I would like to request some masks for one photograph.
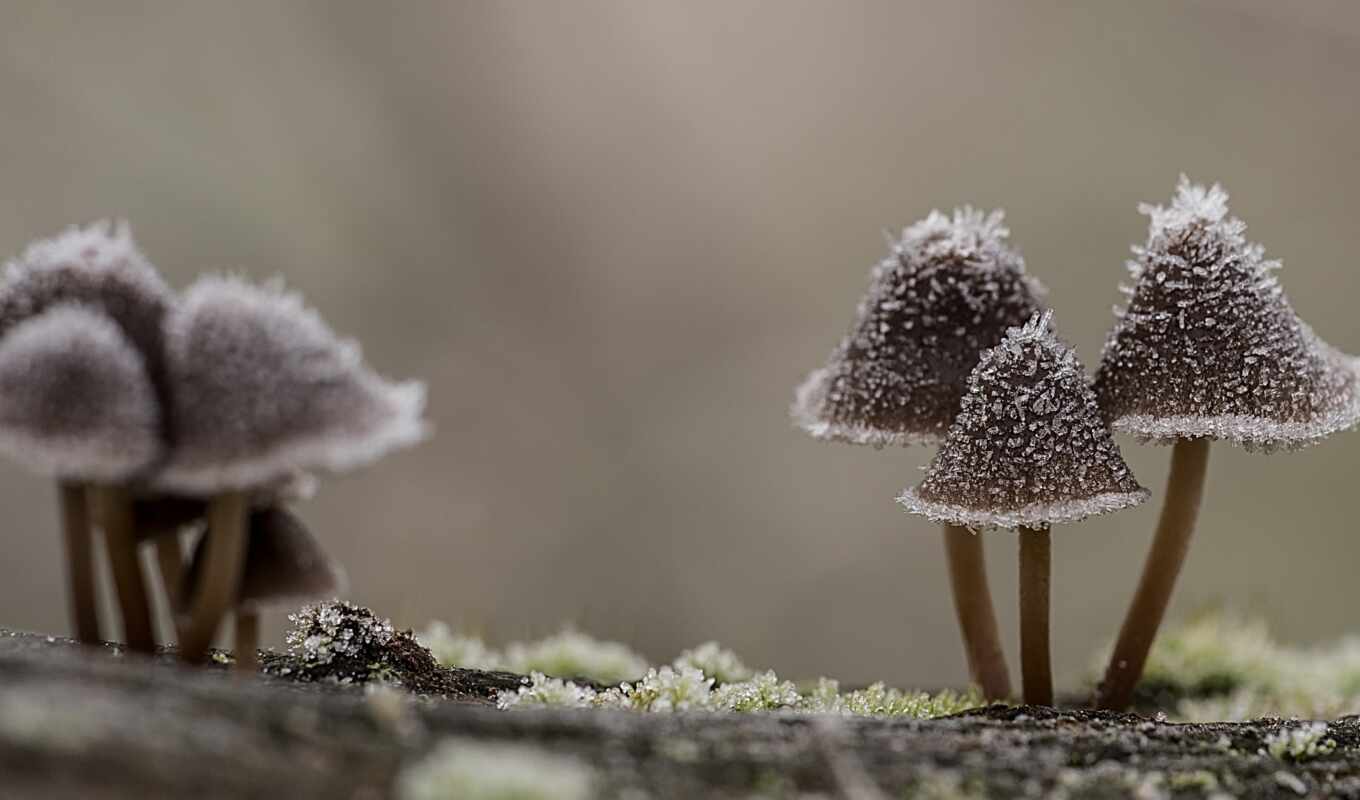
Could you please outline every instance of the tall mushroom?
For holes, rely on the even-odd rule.
[[[135,650],[149,651],[154,648],[154,635],[137,553],[127,481],[143,473],[161,454],[159,409],[141,356],[111,319],[96,310],[74,305],[57,306],[13,327],[0,340],[0,450],[32,469],[56,477],[61,484],[73,611],[81,641],[94,642],[100,639],[94,584],[92,543],[84,493],[87,486],[96,521],[104,531],[123,616],[126,642]]]
[[[0,284],[0,338],[6,337],[18,325],[57,306],[75,303],[101,312],[114,322],[140,361],[138,368],[150,385],[150,396],[157,408],[164,408],[165,390],[161,337],[162,320],[173,299],[173,293],[136,246],[126,223],[101,222],[82,228],[73,226],[54,238],[33,242],[19,256],[6,264],[4,280]],[[93,552],[86,487],[79,471],[60,477],[60,509],[66,545],[72,616],[77,637],[86,642],[100,641],[93,577]],[[110,482],[88,498],[103,511],[104,522],[115,529],[110,555],[124,608],[126,623],[138,641],[128,643],[136,649],[149,649],[151,640],[142,638],[142,631],[151,628],[141,620],[146,603],[139,572],[130,571],[137,558],[119,549],[136,549],[119,531],[127,526],[127,503],[121,489]],[[157,433],[163,443],[170,439],[167,417],[155,410]],[[73,394],[61,394],[50,399],[56,406],[78,402]],[[157,453],[138,467],[149,469]],[[120,472],[120,477],[133,478],[136,474]]]
[[[1217,185],[1206,189],[1182,177],[1170,206],[1139,206],[1150,218],[1148,241],[1128,264],[1133,281],[1107,340],[1095,384],[1103,411],[1115,430],[1157,443],[1174,445],[1166,499],[1136,593],[1130,605],[1097,696],[1099,706],[1117,710],[1128,706],[1187,553],[1202,495],[1210,440],[1222,440],[1260,451],[1305,447],[1360,421],[1359,361],[1327,345],[1296,315],[1276,277],[1279,262],[1265,259],[1263,247],[1247,242],[1244,223],[1229,215],[1226,192]]]
[[[253,512],[250,516],[247,552],[236,603],[235,648],[236,668],[251,673],[258,669],[259,614],[262,609],[280,605],[327,598],[344,591],[346,578],[342,567],[330,557],[298,518],[288,511],[275,507]],[[193,597],[196,584],[203,574],[207,548],[200,546],[194,554],[181,597]]]
[[[1012,329],[1001,344],[984,355],[970,376],[960,411],[919,487],[905,491],[898,501],[909,510],[938,522],[976,529],[1001,528],[1019,530],[1022,677],[1026,703],[1050,705],[1053,698],[1049,651],[1050,526],[1137,505],[1148,497],[1123,460],[1103,420],[1085,371],[1073,350],[1057,339],[1050,329],[1051,311],[1019,328]]]
[[[202,573],[192,598],[180,645],[182,656],[191,661],[205,657],[223,615],[235,602],[246,555],[249,493],[298,471],[342,471],[373,461],[391,450],[418,442],[425,435],[423,386],[417,383],[392,384],[375,375],[363,362],[357,344],[337,338],[314,311],[306,309],[299,298],[276,287],[261,288],[233,278],[207,276],[187,289],[166,322],[167,375],[171,389],[170,411],[176,433],[175,447],[155,484],[160,491],[208,499]]]
[[[792,411],[795,423],[816,438],[876,446],[939,443],[958,412],[967,377],[984,351],[997,345],[1010,327],[1021,325],[1042,307],[1043,285],[1026,273],[1023,259],[1010,242],[1001,211],[986,214],[966,206],[949,216],[936,211],[906,229],[889,257],[874,267],[868,292],[859,305],[855,322],[824,368],[814,371],[798,389]],[[981,540],[967,529],[945,522],[943,531],[953,596],[972,678],[989,698],[1002,699],[1010,695],[1010,682],[993,609]]]

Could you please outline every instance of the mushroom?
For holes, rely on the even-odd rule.
[[[1045,291],[1038,281],[1026,274],[1022,256],[1011,246],[1001,211],[986,214],[966,206],[949,216],[936,211],[906,229],[889,257],[878,264],[851,329],[824,367],[813,372],[797,391],[792,413],[795,423],[816,438],[876,446],[940,443],[958,412],[966,381],[983,351],[996,346],[1010,327],[1024,324],[1040,307]],[[946,522],[943,531],[954,602],[966,649],[970,674],[988,698],[1003,699],[1010,695],[1010,682],[991,601],[981,540],[970,531]]]
[[[0,290],[0,338],[5,338],[24,322],[60,305],[78,304],[105,314],[118,327],[123,343],[110,345],[106,325],[83,326],[88,336],[69,340],[72,347],[94,335],[124,354],[120,363],[131,363],[127,351],[137,356],[137,370],[150,389],[137,392],[149,402],[145,413],[155,419],[157,437],[162,444],[170,437],[167,418],[159,410],[164,407],[165,389],[160,326],[174,294],[135,245],[127,223],[99,222],[83,228],[73,226],[54,238],[34,242],[6,266]],[[88,497],[82,476],[92,469],[68,461],[59,479],[62,526],[65,533],[72,615],[77,638],[90,644],[100,640],[95,590],[89,513],[93,505],[102,517],[131,647],[143,650],[151,648],[144,587],[135,556],[118,550],[135,547],[121,531],[127,526],[127,501],[117,483],[105,482]],[[140,471],[149,470],[160,453],[153,453],[135,468],[115,470],[120,481],[137,478]],[[64,405],[78,403],[80,395],[64,391],[50,399],[53,413]],[[109,478],[108,471],[93,464],[93,473]],[[98,425],[91,417],[83,424]],[[28,461],[28,454],[12,453]]]
[[[160,491],[208,500],[202,567],[180,642],[181,655],[190,662],[205,657],[222,617],[234,604],[245,559],[249,494],[298,471],[343,471],[372,461],[392,450],[415,443],[425,437],[423,386],[417,383],[391,384],[364,365],[357,345],[337,338],[315,312],[304,307],[300,299],[276,286],[260,288],[235,278],[205,277],[187,290],[166,321],[167,377],[172,390],[170,408],[176,443],[154,486]]]
[[[342,567],[325,553],[319,543],[296,516],[283,508],[273,507],[253,512],[250,516],[246,558],[235,603],[235,655],[237,669],[253,673],[258,669],[259,615],[263,608],[325,598],[343,592],[347,581]],[[196,551],[187,572],[182,598],[194,597],[194,587],[205,572],[206,547],[200,546]]]
[[[1145,441],[1174,445],[1166,498],[1144,569],[1096,698],[1102,708],[1120,709],[1128,707],[1185,558],[1200,505],[1211,439],[1224,440],[1258,452],[1305,447],[1360,421],[1359,362],[1325,343],[1296,315],[1275,275],[1279,262],[1265,259],[1263,247],[1247,242],[1244,223],[1229,215],[1226,192],[1218,185],[1206,189],[1182,177],[1170,206],[1139,206],[1151,218],[1146,246],[1134,248],[1127,305],[1117,312],[1094,383],[1104,413],[1115,431],[1134,435]]]
[[[1149,495],[1135,480],[1105,424],[1086,374],[1074,351],[1051,333],[1051,311],[1011,330],[1000,345],[984,354],[970,376],[961,409],[920,485],[904,492],[898,501],[907,509],[938,522],[975,529],[1019,529],[1021,651],[1024,702],[1051,706],[1053,695],[1049,653],[1050,526],[1135,506]]]
[[[34,470],[56,477],[60,484],[72,607],[79,639],[96,643],[100,637],[95,591],[92,541],[85,494],[106,539],[129,647],[147,652],[154,648],[154,636],[136,549],[131,500],[125,483],[146,470],[161,454],[158,408],[142,357],[110,318],[90,308],[63,304],[16,325],[0,339],[0,450]]]

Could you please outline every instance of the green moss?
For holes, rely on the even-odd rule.
[[[396,795],[401,800],[585,800],[594,796],[595,775],[590,768],[578,760],[550,753],[539,748],[521,745],[488,744],[471,740],[447,739],[437,746],[427,756],[404,769],[397,778]]]

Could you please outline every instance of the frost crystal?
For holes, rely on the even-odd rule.
[[[395,641],[404,634],[395,633],[390,621],[376,617],[371,610],[346,602],[329,602],[305,606],[288,619],[294,625],[285,638],[289,655],[296,666],[290,666],[299,680],[327,680],[340,683],[365,682],[376,679],[385,679],[384,666],[390,661]]]
[[[906,229],[890,255],[872,271],[870,289],[859,305],[855,323],[825,367],[812,373],[797,391],[792,413],[795,422],[816,438],[874,445],[934,443],[944,435],[958,410],[967,377],[983,351],[998,344],[1009,327],[1020,325],[1040,309],[1044,288],[1026,273],[1022,256],[1010,245],[1000,210],[987,214],[966,206],[949,217],[937,211]]]
[[[1212,437],[1259,450],[1306,446],[1360,421],[1360,394],[1356,385],[1360,362],[1323,342],[1296,315],[1274,273],[1281,265],[1265,258],[1262,246],[1246,241],[1244,222],[1229,215],[1226,192],[1217,185],[1207,189],[1183,177],[1169,207],[1142,205],[1139,210],[1150,217],[1147,245],[1134,248],[1127,306],[1116,311],[1116,324],[1108,336],[1095,383],[1103,411],[1116,430],[1166,444],[1178,438]]]
[[[167,357],[176,445],[160,482],[161,487],[190,494],[255,487],[303,469],[343,470],[372,461],[393,449],[415,443],[425,436],[423,386],[416,383],[394,385],[380,378],[364,364],[356,343],[339,339],[297,296],[275,288],[259,288],[235,279],[209,277],[191,287],[166,321]]]
[[[112,319],[94,310],[70,305],[57,307],[18,325],[0,340],[0,450],[29,467],[51,475],[73,478],[116,481],[127,479],[148,466],[161,453],[159,407],[142,358]]]
[[[1049,523],[1069,522],[1142,503],[1148,493],[1134,479],[1102,418],[1086,374],[1074,351],[1050,332],[1051,311],[1021,327],[1012,329],[1001,344],[985,354],[970,376],[960,412],[922,482],[898,498],[905,507],[932,520],[976,528],[1046,527]]]

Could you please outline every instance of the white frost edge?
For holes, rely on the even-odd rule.
[[[821,414],[829,372],[826,367],[812,372],[795,391],[795,399],[790,409],[790,415],[795,425],[816,439],[826,441],[835,441],[881,448],[887,446],[936,446],[943,440],[943,436],[935,433],[915,431],[891,431],[868,426],[829,421],[823,418]]]
[[[1353,373],[1355,384],[1349,403],[1329,411],[1308,422],[1286,422],[1249,415],[1228,415],[1208,416],[1186,415],[1159,416],[1135,414],[1118,417],[1110,426],[1117,432],[1137,437],[1140,442],[1163,445],[1173,444],[1180,439],[1209,438],[1224,441],[1250,451],[1267,453],[1278,450],[1295,450],[1316,444],[1332,434],[1355,427],[1360,421],[1360,358],[1336,354],[1337,366]]]
[[[199,467],[182,467],[171,463],[154,481],[155,488],[194,495],[212,494],[222,491],[255,487],[301,470],[322,469],[332,472],[342,472],[369,464],[394,450],[418,444],[430,435],[431,427],[421,419],[425,404],[425,385],[415,381],[394,385],[387,393],[394,410],[389,421],[364,436],[337,443],[331,433],[282,443],[257,457],[219,466]]]
[[[1095,495],[1089,498],[1052,503],[1036,503],[1011,511],[993,512],[944,503],[931,502],[920,498],[915,489],[906,489],[896,501],[910,512],[922,515],[937,523],[945,523],[980,530],[997,528],[1010,529],[1021,527],[1046,527],[1050,524],[1076,522],[1091,516],[1112,512],[1139,505],[1150,497],[1150,493],[1145,488],[1135,492],[1112,492]]]

